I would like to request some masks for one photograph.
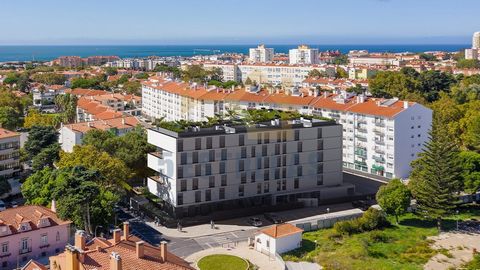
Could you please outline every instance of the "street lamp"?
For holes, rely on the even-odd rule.
[[[460,211],[456,210],[456,228],[458,232],[459,228],[459,217],[458,216],[459,212]]]
[[[97,237],[97,229],[99,228],[103,228],[103,226],[99,225],[98,224],[95,228],[95,232],[94,233],[95,237]]]

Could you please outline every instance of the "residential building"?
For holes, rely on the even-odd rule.
[[[81,122],[72,124],[64,125],[60,128],[59,133],[59,142],[63,151],[68,152],[72,152],[75,145],[81,145],[84,135],[89,131],[95,129],[111,132],[118,136],[124,135],[126,133],[134,129],[140,122],[136,117],[132,116],[127,116],[116,118],[103,120],[99,120],[87,122]]]
[[[81,57],[77,56],[62,56],[53,61],[63,67],[65,67],[74,68],[83,66],[83,61]]]
[[[472,49],[465,49],[465,59],[471,60],[473,59],[477,59],[478,61],[479,57],[479,53],[480,49],[476,49],[470,48]]]
[[[480,49],[480,32],[476,32],[473,34],[472,41],[472,49]]]
[[[148,166],[158,173],[148,179],[148,188],[151,193],[159,197],[166,203],[168,211],[178,218],[203,214],[223,210],[261,206],[283,205],[295,203],[301,198],[311,198],[317,201],[354,195],[354,186],[343,183],[341,152],[342,146],[342,126],[331,121],[299,119],[284,121],[275,120],[259,123],[254,126],[236,125],[232,126],[218,125],[208,128],[193,127],[186,131],[176,132],[162,128],[152,128],[147,131],[148,142],[157,147],[157,151],[148,155]]]
[[[308,87],[285,89],[278,88],[268,89],[262,89],[258,87],[251,87],[231,89],[205,88],[156,77],[142,83],[143,101],[142,113],[146,116],[158,119],[163,118],[168,121],[182,120],[197,121],[205,121],[210,117],[232,110],[253,109],[274,109],[288,111],[297,111],[303,114],[313,114],[333,118],[344,127],[343,137],[344,141],[343,150],[344,167],[389,178],[399,177],[404,178],[408,177],[410,172],[410,164],[422,150],[423,145],[428,139],[428,132],[431,126],[432,111],[420,104],[396,99],[388,99],[370,98],[362,95],[358,96],[352,93],[348,93],[344,90],[358,83],[365,87],[367,83],[360,81],[332,80],[320,78],[304,80],[303,84]]]
[[[348,69],[349,79],[353,79],[364,80],[369,79],[375,75],[378,71],[378,69],[376,69],[365,67],[351,67],[349,68]]]
[[[250,48],[249,51],[249,60],[254,63],[262,63],[271,62],[273,61],[274,53],[274,49],[272,48],[266,48],[264,44],[260,45],[256,48]]]
[[[69,232],[71,222],[60,219],[55,212],[42,206],[32,205],[11,208],[0,212],[0,243],[1,247],[0,254],[0,269],[12,269],[17,267],[17,265],[23,265],[32,259],[38,260],[59,253],[69,241]]]
[[[289,63],[294,65],[296,64],[307,65],[318,64],[319,62],[319,50],[317,49],[310,48],[309,46],[305,45],[301,45],[296,49],[290,49],[289,52]]]
[[[1,177],[10,181],[13,181],[13,179],[20,171],[19,151],[20,147],[20,135],[19,133],[0,128],[0,177]]]
[[[21,270],[48,270],[48,268],[44,265],[34,260],[30,260]]]
[[[363,65],[361,66],[368,65],[389,66],[401,66],[404,62],[404,61],[397,58],[396,56],[388,54],[389,55],[372,55],[353,57],[349,57],[349,64],[352,65]]]
[[[265,254],[273,256],[293,250],[301,247],[303,230],[289,223],[285,223],[281,224],[277,224],[263,229],[258,232],[255,236],[255,243],[254,241],[255,250]]]
[[[66,87],[62,85],[40,85],[33,87],[33,105],[37,108],[41,110],[50,110],[54,109],[55,105],[55,100],[56,96],[60,95],[65,93]]]
[[[76,111],[77,113],[77,122],[81,122],[99,120],[105,120],[115,118],[119,118],[125,115],[137,116],[141,114],[141,97],[139,97],[132,95],[112,94],[101,90],[102,94],[97,92],[93,95],[88,95],[82,96],[78,99]],[[78,92],[79,89],[74,89],[71,93]],[[90,90],[94,92],[99,90]]]
[[[107,239],[97,237],[87,242],[85,232],[81,231],[76,231],[74,245],[67,245],[64,252],[56,256],[50,257],[50,270],[88,270],[92,269],[101,270],[138,270],[142,269],[161,270],[193,270],[186,261],[180,258],[168,251],[166,242],[162,242],[159,247],[153,246],[130,234],[129,222],[125,222],[123,226],[123,234],[121,229],[117,229],[113,230],[113,239]]]

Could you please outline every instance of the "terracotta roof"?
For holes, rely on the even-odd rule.
[[[114,128],[121,129],[125,129],[132,128],[138,125],[141,122],[137,118],[133,116],[123,117],[110,119],[93,121],[87,122],[83,122],[65,125],[65,127],[78,132],[85,133],[93,129],[108,130]]]
[[[33,260],[31,260],[20,270],[47,270],[48,268],[40,263]]]
[[[21,135],[19,133],[2,128],[0,128],[0,139],[8,138],[17,136]]]
[[[0,213],[0,227],[7,226],[10,230],[12,234],[19,233],[18,228],[19,230],[21,224],[28,223],[33,231],[38,228],[39,221],[45,218],[48,218],[51,227],[52,226],[67,224],[71,223],[70,221],[66,221],[59,218],[56,213],[45,207],[36,205],[27,205],[14,208],[7,209],[1,212]],[[11,235],[9,234],[1,236],[0,237]]]
[[[260,234],[261,233],[265,234],[273,238],[279,238],[303,232],[303,230],[289,223],[285,223],[281,224],[276,224],[270,227],[260,230]]]

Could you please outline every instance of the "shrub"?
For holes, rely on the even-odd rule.
[[[379,210],[373,208],[369,208],[361,217],[351,220],[336,222],[333,228],[336,232],[342,234],[347,234],[349,235],[366,231],[370,231],[383,228],[389,225],[389,223],[386,218],[383,212]]]

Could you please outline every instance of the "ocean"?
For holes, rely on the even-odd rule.
[[[83,57],[99,55],[114,55],[122,58],[133,57],[162,56],[183,56],[204,55],[229,52],[242,53],[248,53],[248,49],[257,45],[98,45],[44,46],[12,46],[0,46],[0,62],[17,61],[47,61],[52,60],[60,56],[71,56],[73,55]],[[367,50],[371,52],[404,52],[447,51],[454,52],[471,46],[467,44],[438,44],[420,45],[416,45],[310,45],[311,47],[320,49],[321,51],[330,50],[338,50],[345,54],[351,50]],[[275,49],[275,52],[282,53],[288,53],[288,50],[298,45],[266,45]]]

